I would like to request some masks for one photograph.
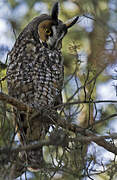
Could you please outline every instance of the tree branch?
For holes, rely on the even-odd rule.
[[[54,117],[52,116],[51,120],[50,118],[51,123],[56,125],[56,124],[61,127],[65,129],[69,129],[67,130],[71,131],[75,133],[78,133],[84,136],[84,138],[88,141],[87,137],[90,137],[92,140],[94,142],[100,146],[104,147],[107,150],[117,155],[117,148],[111,143],[107,142],[104,138],[100,140],[100,139],[97,135],[93,133],[89,130],[84,128],[82,128],[74,124],[70,124],[70,123],[66,121],[68,120],[63,119],[60,117],[54,115]],[[17,108],[21,111],[23,111],[34,112],[36,110],[32,108],[22,102],[21,102],[18,100],[3,93],[0,93],[0,100],[1,100],[16,107]],[[47,116],[48,114],[48,118],[50,115],[53,115],[50,110],[48,111],[45,110],[44,117],[45,115]],[[51,142],[44,141],[43,144],[44,142],[47,146],[47,143],[50,143],[49,146],[50,144],[51,146]],[[35,116],[41,115],[40,114],[40,112],[37,112]],[[81,103],[83,103],[82,101]],[[15,149],[14,151],[16,151]],[[34,119],[34,116],[33,117]]]
[[[22,102],[18,100],[17,99],[5,94],[1,92],[0,93],[0,100],[5,102],[15,107],[21,111],[25,111],[32,112],[34,109],[29,106],[26,104],[25,104]]]
[[[33,149],[38,149],[40,147],[44,146],[48,146],[52,145],[54,146],[56,145],[56,141],[52,141],[54,140],[50,138],[51,139],[45,140],[40,140],[37,144],[33,144],[22,146],[22,147],[20,146],[12,148],[10,146],[10,148],[8,147],[0,148],[0,154],[5,153],[5,154],[10,152],[13,153],[17,153],[23,151],[29,151]],[[92,141],[96,142],[100,141],[101,142],[106,139],[117,139],[117,133],[114,133],[109,135],[103,136],[95,136],[93,133],[92,136],[87,137],[85,136],[80,136],[76,138],[69,138],[68,137],[67,142],[75,142],[88,143]],[[108,150],[111,152],[113,151],[113,153],[117,155],[117,148],[112,147],[112,143],[110,148],[110,146],[108,146],[111,150],[112,151]],[[57,141],[57,146],[60,145],[64,144],[63,143],[62,141],[60,141],[59,145]],[[107,143],[106,145],[106,150],[107,148]],[[64,137],[63,140],[64,141]],[[103,144],[105,143],[101,143]]]
[[[28,109],[28,112],[32,112],[35,110],[26,104],[18,100],[17,99],[10,96],[4,93],[0,92],[0,100],[5,102],[17,108],[21,111],[27,111]],[[89,104],[94,103],[117,103],[117,100],[101,100],[93,101],[89,101],[83,100],[85,101],[77,101],[66,103],[61,104],[55,107],[56,108],[58,108],[64,106],[79,104],[86,104],[91,103]]]

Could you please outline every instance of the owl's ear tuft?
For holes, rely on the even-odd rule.
[[[67,29],[73,26],[77,21],[79,17],[80,16],[77,16],[67,21],[65,24],[67,28]]]
[[[56,2],[53,7],[52,10],[51,16],[53,20],[58,21],[59,8],[59,4],[60,3]]]

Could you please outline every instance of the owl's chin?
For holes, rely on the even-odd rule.
[[[57,43],[50,44],[48,43],[49,44],[45,43],[47,44],[47,48],[51,50],[57,50],[55,49],[60,50],[62,47],[62,42],[60,41]]]
[[[42,42],[41,40],[42,45],[46,48],[52,50],[57,50],[55,49],[60,50],[62,47],[62,41],[60,41],[57,43],[52,43],[54,44],[47,42]]]

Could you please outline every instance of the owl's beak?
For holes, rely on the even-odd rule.
[[[48,45],[48,48],[52,50],[57,49],[55,48],[60,49],[61,49],[61,42],[62,44],[61,40],[55,42],[51,45]]]

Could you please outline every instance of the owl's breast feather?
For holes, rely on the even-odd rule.
[[[8,85],[9,91],[13,97],[15,97],[21,100],[22,101],[27,103],[37,108],[41,105],[53,105],[56,98],[61,92],[63,84],[63,61],[62,56],[60,51],[54,50],[53,51],[41,46],[39,42],[39,44],[35,44],[33,40],[27,42],[27,44],[23,44],[23,46],[19,45],[16,42],[17,48],[17,52],[14,47],[10,55],[10,65],[9,63],[7,74],[11,74],[8,77]]]

